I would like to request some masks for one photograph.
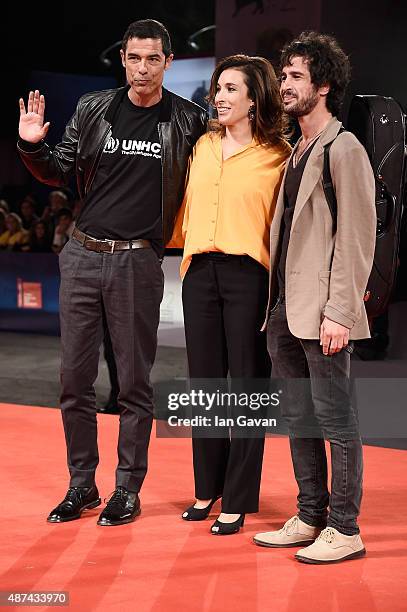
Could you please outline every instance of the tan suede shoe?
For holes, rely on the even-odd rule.
[[[366,553],[362,540],[359,534],[351,536],[344,535],[337,530],[331,527],[327,527],[320,534],[314,543],[307,547],[298,551],[294,557],[301,562],[312,564],[323,564],[339,562],[364,556]]]
[[[300,546],[314,541],[317,537],[321,530],[320,528],[311,526],[305,523],[296,515],[287,521],[281,529],[277,531],[265,532],[257,534],[254,536],[253,540],[257,545],[267,547],[289,547]]]

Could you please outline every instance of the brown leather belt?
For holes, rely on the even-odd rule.
[[[137,249],[142,248],[151,248],[151,241],[143,239],[138,239],[127,241],[103,239],[96,239],[84,233],[75,227],[71,236],[82,244],[86,249],[97,252],[103,252],[112,253],[116,251]]]

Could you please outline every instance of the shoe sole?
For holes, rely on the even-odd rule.
[[[312,564],[322,564],[320,565],[337,563],[362,557],[366,555],[366,548],[346,556],[339,559],[329,560],[321,560],[308,558],[300,555],[295,555],[295,558],[299,561],[303,563]]]
[[[222,532],[221,530],[219,531],[212,531],[212,528],[210,531],[211,534],[217,536],[222,536],[233,535],[239,533],[240,529],[241,529],[244,527],[244,523],[232,531],[226,531]],[[227,524],[228,523],[224,524],[227,525]]]
[[[240,529],[237,530],[232,532],[216,532],[210,531],[211,535],[219,536],[223,536],[232,535],[239,533]]]
[[[120,521],[108,521],[108,522],[103,519],[102,520],[102,521],[98,520],[96,525],[103,526],[118,526],[130,523],[134,521],[141,513],[141,509],[139,509],[137,513],[136,513],[130,518]]]
[[[97,413],[100,414],[120,415],[120,413],[119,411],[109,410],[97,409]]]
[[[306,540],[293,543],[282,544],[278,544],[266,543],[262,541],[254,539],[253,537],[253,541],[256,545],[264,547],[273,548],[290,548],[310,545],[311,544],[315,541],[314,539],[310,540]]]
[[[78,515],[76,515],[73,517],[68,518],[64,519],[57,519],[47,518],[47,522],[52,523],[58,523],[69,522],[71,521],[80,519],[83,511],[93,509],[101,505],[101,500],[99,497],[99,499],[84,506]]]

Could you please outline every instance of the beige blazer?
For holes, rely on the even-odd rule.
[[[299,189],[294,212],[286,261],[286,305],[288,325],[293,336],[305,339],[319,339],[321,321],[324,316],[350,329],[350,340],[370,337],[369,328],[363,298],[373,262],[376,230],[375,183],[372,169],[366,151],[352,133],[344,132],[337,136],[342,124],[333,117],[314,146],[307,162]],[[281,222],[284,211],[284,175],[270,232],[270,273],[269,296],[266,319],[262,329],[265,329],[270,311],[273,307],[277,296],[278,286],[276,267],[278,260]],[[334,235],[332,217],[323,191],[322,180],[324,146],[336,138],[330,149],[330,169],[338,203],[337,230]],[[292,157],[299,143],[293,148]]]

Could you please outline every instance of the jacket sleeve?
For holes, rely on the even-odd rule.
[[[334,146],[331,150],[331,172],[337,199],[337,229],[331,270],[328,301],[323,312],[326,317],[351,329],[360,317],[364,294],[372,267],[375,249],[376,229],[375,184],[373,172],[365,150],[356,139],[352,137],[344,151],[333,154]]]
[[[187,197],[190,169],[194,152],[195,152],[195,146],[194,149],[188,160],[187,172],[185,181],[184,194],[181,206],[177,214],[172,236],[165,248],[184,248],[186,231],[185,224],[187,223],[188,215],[188,207],[187,203],[188,197]]]
[[[62,141],[52,149],[44,142],[36,144],[29,143],[20,139],[17,144],[17,148],[23,162],[32,175],[39,181],[53,186],[62,187],[67,185],[71,176],[74,172],[78,141],[78,129],[80,101],[75,112],[66,127],[63,136]]]
[[[185,243],[185,232],[183,232],[183,226],[185,217],[186,209],[186,204],[187,198],[185,193],[184,196],[183,201],[177,215],[172,236],[170,240],[166,246],[166,248],[183,248]]]
[[[193,124],[193,148],[188,160],[187,169],[184,184],[184,191],[181,205],[177,213],[171,238],[166,245],[166,248],[184,248],[186,230],[183,228],[188,217],[187,194],[188,184],[191,165],[194,156],[196,152],[196,143],[207,130],[207,123],[208,117],[206,111],[202,110],[195,116],[196,118]]]
[[[195,112],[191,124],[191,132],[190,130],[191,141],[190,143],[193,148],[200,137],[207,132],[208,118],[208,114],[204,109],[200,108],[199,113]]]
[[[198,138],[203,135],[207,131],[208,121],[208,115],[206,111],[202,110],[200,114],[199,121],[200,125],[199,126],[199,134]]]

